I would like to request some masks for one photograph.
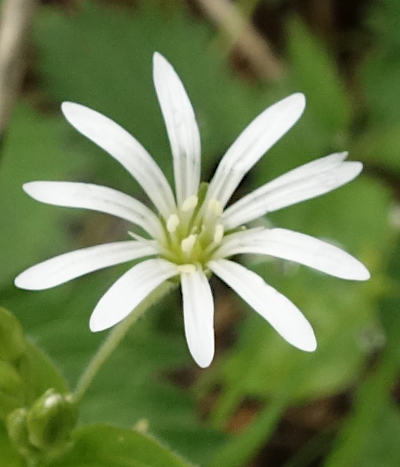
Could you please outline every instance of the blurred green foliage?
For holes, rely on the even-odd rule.
[[[350,158],[387,168],[398,175],[400,155],[399,109],[400,77],[399,33],[395,21],[396,1],[382,0],[372,8],[365,26],[375,34],[374,47],[364,55],[359,74],[360,101],[353,100],[333,57],[297,16],[286,22],[286,46],[287,76],[278,83],[268,85],[247,80],[235,73],[212,43],[213,29],[177,3],[166,8],[153,1],[142,2],[135,8],[86,1],[69,13],[54,7],[40,8],[33,33],[37,56],[34,65],[39,97],[22,102],[15,113],[3,150],[0,171],[1,255],[0,304],[14,311],[36,343],[50,354],[72,387],[104,336],[90,334],[87,323],[91,311],[103,292],[128,266],[116,267],[42,293],[19,291],[12,286],[13,277],[25,267],[70,249],[125,237],[126,225],[102,215],[40,205],[27,197],[20,186],[30,180],[76,180],[108,185],[143,198],[138,186],[118,164],[66,124],[57,108],[63,100],[77,101],[110,116],[131,132],[150,152],[170,178],[172,173],[170,151],[151,80],[151,56],[156,49],[172,62],[185,84],[199,120],[203,150],[203,179],[208,179],[223,153],[244,126],[266,106],[294,91],[305,91],[309,102],[304,117],[261,161],[238,190],[244,193],[307,161],[337,151],[350,150]],[[389,221],[395,200],[392,188],[379,178],[363,175],[353,183],[323,197],[272,214],[267,221],[335,242],[365,262],[372,272],[372,279],[365,284],[349,283],[290,264],[247,257],[243,260],[301,308],[315,328],[320,348],[308,355],[288,346],[242,302],[228,294],[224,299],[228,308],[244,310],[238,317],[232,312],[229,328],[235,343],[223,346],[210,370],[196,370],[186,348],[178,295],[172,295],[138,323],[102,370],[84,400],[80,410],[80,424],[105,422],[123,427],[81,427],[76,433],[76,446],[62,465],[111,465],[102,453],[117,451],[120,435],[128,444],[123,456],[132,457],[137,442],[146,444],[148,436],[129,430],[138,420],[147,419],[150,432],[195,464],[223,467],[248,464],[273,435],[288,406],[310,404],[319,399],[347,392],[354,395],[354,407],[341,426],[328,429],[329,443],[321,443],[327,466],[398,466],[400,454],[397,438],[400,415],[390,392],[398,374],[398,323],[400,278],[395,260],[387,268],[388,258],[399,258],[396,234]],[[259,407],[241,430],[228,428],[244,403],[251,400]],[[21,466],[0,425],[0,451],[10,466]],[[309,444],[298,455],[292,466],[307,465],[322,453]],[[142,458],[132,463],[123,457],[112,465],[157,465],[146,447]],[[161,465],[185,465],[159,446]],[[108,435],[108,444],[99,443],[100,430]],[[372,369],[369,363],[374,354],[380,355]]]
[[[363,93],[363,99],[367,117],[367,131],[362,135],[359,150],[364,152],[367,159],[377,163],[383,164],[389,168],[398,171],[400,167],[400,135],[399,131],[400,111],[398,100],[400,93],[400,61],[399,6],[398,2],[390,0],[380,0],[371,6],[368,22],[370,29],[370,39],[373,44],[372,50],[363,62],[361,69],[361,77],[360,82]]]
[[[143,466],[162,467],[166,466],[177,467],[189,467],[189,464],[177,455],[158,443],[150,436],[136,431],[123,429],[105,425],[89,425],[76,432],[74,448],[60,461],[53,464],[54,466],[65,467],[108,467],[112,465],[114,467],[139,467]]]

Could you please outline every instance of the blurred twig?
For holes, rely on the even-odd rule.
[[[283,73],[283,69],[282,65],[271,49],[267,42],[250,23],[241,14],[237,7],[228,0],[196,0],[204,12],[227,36],[231,42],[235,46],[242,56],[246,57],[254,71],[263,79],[270,81],[279,79]]]
[[[313,0],[311,4],[311,8],[313,15],[313,20],[315,25],[322,34],[327,38],[331,37],[334,27],[334,4],[332,0]]]
[[[0,141],[1,141],[7,127],[23,76],[25,62],[24,55],[26,40],[30,27],[36,0],[3,0],[1,7],[0,28]]]

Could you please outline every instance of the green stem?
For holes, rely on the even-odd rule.
[[[78,403],[80,402],[99,370],[124,337],[130,328],[144,313],[150,306],[157,302],[177,285],[170,282],[165,282],[157,288],[130,313],[126,319],[119,324],[111,331],[103,342],[85,370],[82,374],[77,384],[74,395],[74,399]]]

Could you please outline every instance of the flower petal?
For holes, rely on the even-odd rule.
[[[362,171],[362,162],[343,162],[335,165],[327,164],[324,168],[324,164],[307,164],[285,174],[255,190],[232,205],[224,212],[223,221],[226,229],[231,229],[258,218],[267,213],[319,196],[335,189],[353,180]],[[319,163],[323,159],[319,159],[314,163]],[[335,159],[328,159],[329,163]]]
[[[271,324],[280,335],[292,345],[302,350],[311,352],[316,349],[316,341],[314,333],[309,323],[295,305],[276,290],[267,284],[261,277],[237,263],[223,259],[209,261],[208,265],[212,271],[234,290],[257,312]]]
[[[157,249],[149,242],[143,243],[135,241],[124,241],[94,246],[78,250],[60,255],[40,263],[26,270],[17,276],[15,280],[15,285],[20,288],[31,290],[40,290],[50,288],[69,281],[83,275],[100,269],[147,256],[157,254]]]
[[[89,108],[79,104],[68,102],[64,102],[61,107],[65,117],[72,126],[107,152],[119,162],[138,182],[160,212],[167,218],[175,208],[175,203],[172,191],[163,173],[150,155],[137,140],[124,129],[110,119],[99,113]]]
[[[177,266],[163,259],[150,259],[136,265],[119,278],[102,297],[96,306],[90,318],[90,327],[91,331],[96,332],[112,327],[130,314],[133,309],[137,306],[155,289],[163,282],[178,274]]]
[[[165,121],[173,157],[175,184],[178,204],[180,205],[188,198],[193,195],[197,195],[200,178],[200,158],[201,150],[199,130],[193,109],[184,87],[175,70],[163,56],[156,52],[153,57],[153,79],[162,113]]]
[[[243,253],[249,253],[269,255],[300,263],[323,272],[343,279],[356,280],[366,280],[370,278],[370,274],[364,265],[355,258],[339,248],[328,243],[307,235],[289,230],[278,228],[254,232],[240,232],[227,236],[218,253],[222,256],[230,256]]]
[[[196,270],[195,272],[185,273],[181,273],[181,282],[183,301],[184,319],[185,333],[188,346],[193,358],[200,367],[204,368],[209,366],[214,356],[214,307],[211,289],[207,278],[202,270]]]
[[[237,187],[244,176],[261,157],[269,149],[292,127],[300,117],[305,107],[305,98],[303,94],[299,93],[295,93],[269,107],[254,120],[250,124],[240,135],[228,150],[222,159],[213,178],[210,183],[207,195],[207,199],[217,199],[224,207]]]
[[[311,161],[293,169],[269,182],[269,186],[276,188],[283,185],[300,180],[305,177],[309,177],[335,168],[342,164],[348,156],[347,150],[342,152],[334,153],[328,155]]]
[[[92,184],[69,182],[36,181],[27,183],[23,185],[25,192],[35,199],[44,203],[60,206],[89,209],[113,215],[126,220],[140,226],[154,238],[162,234],[162,227],[159,221],[153,212],[140,202],[126,194],[111,188]]]

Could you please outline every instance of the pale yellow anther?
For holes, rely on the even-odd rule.
[[[181,248],[184,253],[189,254],[190,254],[192,250],[197,239],[197,235],[193,234],[190,235],[181,241]]]
[[[215,199],[211,199],[208,203],[208,209],[213,215],[218,217],[221,216],[223,211],[221,203]]]
[[[196,267],[192,264],[185,264],[183,265],[177,265],[177,268],[180,273],[188,274],[193,273],[196,271]]]
[[[179,224],[180,223],[179,218],[176,214],[172,214],[168,217],[167,222],[167,229],[169,233],[174,233],[176,230]]]
[[[183,203],[181,209],[183,212],[187,212],[193,210],[197,205],[198,201],[198,197],[196,195],[192,195],[186,199]]]
[[[215,228],[214,235],[213,239],[216,244],[218,244],[222,241],[224,233],[224,228],[222,224],[217,224]]]

